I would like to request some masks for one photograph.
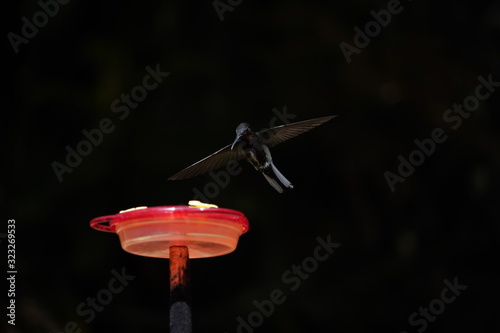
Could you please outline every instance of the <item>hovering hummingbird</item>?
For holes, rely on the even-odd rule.
[[[252,131],[249,124],[244,122],[239,124],[236,129],[236,137],[232,144],[226,146],[216,152],[186,168],[169,178],[169,180],[176,180],[190,178],[219,168],[224,166],[232,160],[237,161],[246,157],[256,170],[261,172],[269,183],[281,194],[284,186],[287,189],[292,189],[293,185],[280,172],[275,166],[269,149],[285,141],[310,130],[330,120],[337,116],[327,116],[309,120],[278,126],[268,129],[264,129],[258,132]]]

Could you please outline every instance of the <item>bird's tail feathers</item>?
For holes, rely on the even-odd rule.
[[[265,172],[264,175],[269,183],[270,184],[280,193],[283,193],[283,189],[279,183],[276,181],[279,180],[283,186],[290,190],[294,187],[293,186],[288,179],[285,178],[274,165],[275,164],[271,162],[271,166],[275,177],[268,176]]]
[[[273,163],[271,163],[272,169],[274,173],[285,188],[289,189],[293,189],[293,186],[289,180],[285,178],[275,166]]]
[[[276,179],[272,178],[264,173],[263,174],[270,185],[280,193],[283,193],[283,189],[277,181]]]

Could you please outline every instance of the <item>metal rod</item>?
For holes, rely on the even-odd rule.
[[[170,249],[170,333],[191,333],[192,331],[191,300],[189,274],[189,254],[188,247],[184,246],[172,246]]]

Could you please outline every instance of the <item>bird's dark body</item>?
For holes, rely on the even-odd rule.
[[[245,153],[247,158],[252,165],[259,171],[263,171],[270,168],[270,165],[268,159],[268,154],[265,152],[268,151],[268,147],[261,143],[261,139],[259,133],[249,133],[242,138],[242,148]]]
[[[271,153],[267,145],[263,143],[263,139],[260,133],[251,132],[241,137],[242,144],[242,148],[246,155],[247,159],[253,166],[256,170],[262,172],[266,177],[266,179],[273,179],[278,185],[280,181],[273,169]],[[286,189],[291,189],[293,187],[290,182],[289,186],[285,186]]]
[[[245,158],[253,165],[256,170],[262,172],[266,179],[278,192],[283,193],[283,188],[292,189],[293,185],[283,176],[273,163],[271,154],[269,148],[316,127],[335,117],[333,116],[323,117],[275,127],[257,132],[252,131],[248,123],[240,123],[236,129],[236,138],[232,144],[223,148],[211,155],[199,161],[169,178],[173,180],[188,178],[214,170],[223,166],[232,161],[236,161]]]

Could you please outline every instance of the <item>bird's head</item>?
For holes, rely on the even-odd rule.
[[[250,127],[248,123],[241,123],[237,126],[236,131],[236,137],[232,145],[231,146],[231,151],[237,143],[246,135],[251,131]]]

